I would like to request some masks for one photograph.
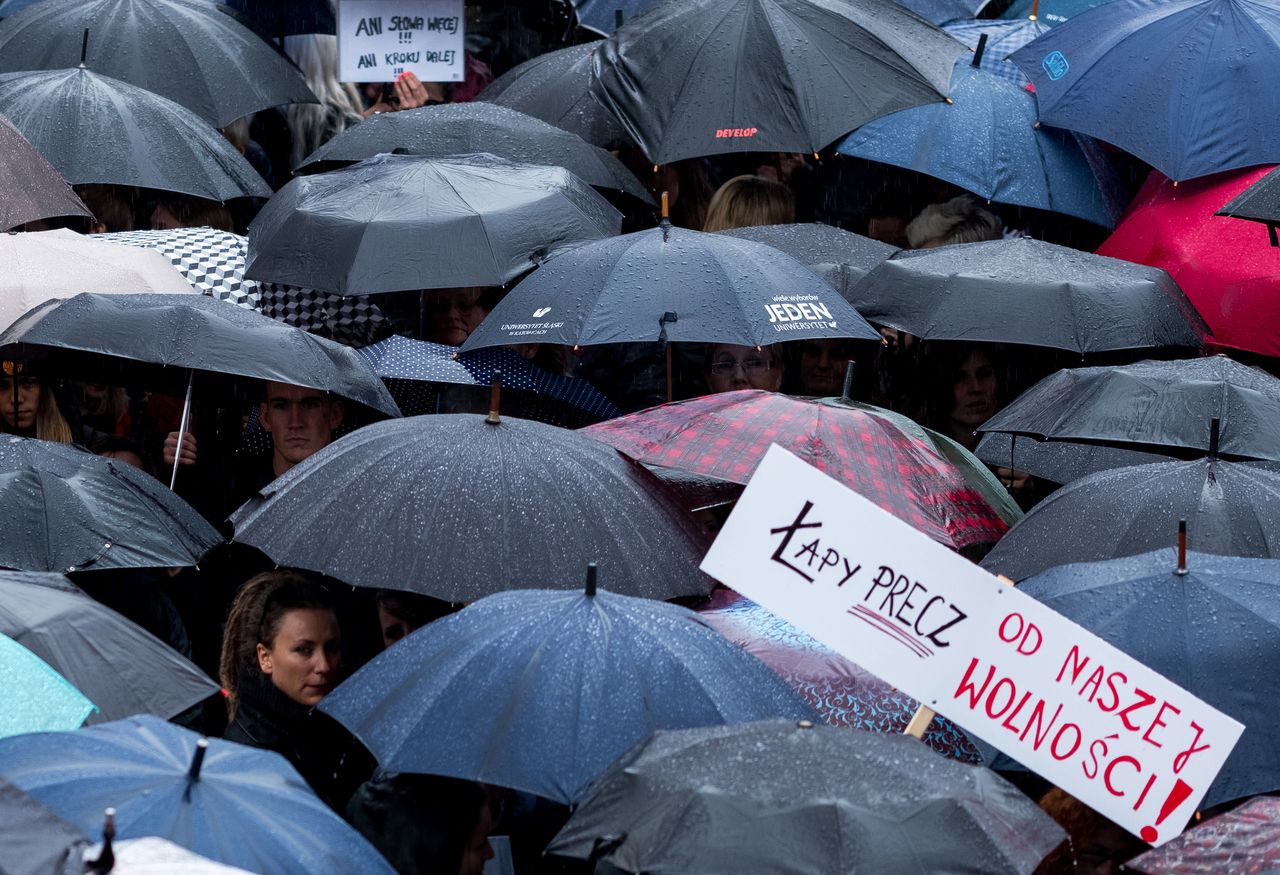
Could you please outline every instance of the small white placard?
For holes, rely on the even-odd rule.
[[[339,78],[345,82],[391,82],[405,72],[412,72],[425,82],[456,82],[464,79],[464,0],[339,0],[338,8]]]
[[[775,444],[770,449],[702,563],[702,569],[1033,770],[1152,845],[1159,845],[1179,835],[1245,728],[1093,634],[954,553]]]

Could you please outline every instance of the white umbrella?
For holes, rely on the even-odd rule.
[[[165,839],[156,836],[116,842],[113,847],[115,862],[110,875],[215,875],[253,875],[246,870],[215,862],[185,849]],[[103,846],[97,845],[85,849],[83,858],[85,862],[98,860]]]

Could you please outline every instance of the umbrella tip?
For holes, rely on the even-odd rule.
[[[1033,0],[1029,16],[1029,21],[1038,21],[1038,9],[1040,0]]]
[[[1179,576],[1184,576],[1189,573],[1186,560],[1187,540],[1187,521],[1184,519],[1179,521],[1178,540],[1178,563],[1174,573]]]
[[[116,809],[108,808],[104,810],[103,839],[103,846],[98,858],[85,864],[85,871],[91,873],[108,873],[112,871],[115,861],[113,847],[113,840],[116,834],[115,821]]]
[[[623,10],[615,8],[614,12],[615,30],[616,30],[622,27],[624,22],[624,17]]]
[[[492,378],[490,408],[488,415],[485,420],[486,424],[495,425],[500,424],[500,415],[501,371],[495,370]]]
[[[975,67],[980,67],[982,58],[984,54],[988,38],[988,34],[982,33],[979,38],[977,45],[974,51],[974,56],[971,62],[971,66]]]
[[[841,400],[851,401],[853,388],[856,364],[854,360],[850,359],[847,362],[842,391]]]
[[[797,721],[797,728],[802,729],[813,729],[815,725],[813,722],[807,719],[802,719]]]
[[[1220,430],[1220,419],[1216,417],[1211,420],[1210,431],[1210,437],[1208,455],[1210,459],[1217,459],[1219,450]]]
[[[82,40],[82,46],[79,67],[83,69],[86,68],[87,49],[89,38],[89,29],[85,28],[83,31]]]
[[[597,579],[598,571],[596,562],[590,562],[587,567],[587,576],[585,588],[585,595],[589,597],[594,597],[597,593]]]
[[[196,741],[196,747],[188,774],[189,782],[198,782],[203,762],[209,745],[208,739],[202,737]]]

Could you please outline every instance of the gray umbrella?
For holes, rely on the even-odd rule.
[[[352,163],[379,154],[402,150],[408,154],[431,158],[486,152],[510,161],[563,167],[594,187],[620,190],[650,204],[653,200],[629,170],[614,155],[574,134],[518,111],[482,101],[428,106],[406,111],[379,114],[337,135],[305,159],[298,172],[313,172],[335,164]]]
[[[213,125],[223,126],[255,111],[284,104],[317,102],[298,69],[289,59],[227,13],[222,5],[204,0],[45,0],[0,22],[0,72],[55,70],[82,62],[94,70],[176,101]]]
[[[148,474],[128,464],[61,444],[12,436],[0,437],[0,504],[11,519],[24,521],[20,526],[6,526],[0,545],[0,567],[34,571],[72,571],[84,569],[161,568],[195,565],[202,556],[224,539],[188,504]]]
[[[243,196],[270,197],[271,189],[247,161],[216,129],[186,108],[149,91],[83,68],[0,74],[0,110],[72,184],[99,183],[146,187],[221,201]]]
[[[91,843],[79,830],[59,817],[16,786],[0,778],[0,822],[5,823],[5,840],[0,843],[0,871],[6,875],[79,875],[84,871],[80,853]]]
[[[1280,556],[1280,475],[1249,465],[1207,458],[1190,461],[1167,462],[1116,469],[1089,475],[1057,490],[1012,528],[980,563],[986,569],[1019,581],[1056,565],[1116,558],[1146,552],[1167,545],[1179,519],[1187,520],[1192,537],[1191,546],[1200,551],[1225,555],[1268,558]]]
[[[493,81],[477,98],[525,113],[576,134],[589,143],[609,149],[630,145],[632,141],[616,117],[593,97],[589,90],[594,51],[601,43],[593,42],[542,54],[515,67]]]
[[[588,185],[563,168],[513,163],[484,154],[434,160],[406,155],[381,155],[334,172],[295,178],[271,199],[251,226],[245,276],[341,294],[358,294],[435,288],[502,285],[534,267],[542,259],[561,248],[618,234],[622,216]]]
[[[1132,466],[1171,461],[1168,455],[1094,444],[1079,443],[1070,441],[1041,441],[1025,437],[1021,438],[1001,432],[992,432],[983,436],[973,454],[986,464],[1018,470],[1055,483],[1066,484],[1097,472]]]
[[[1198,359],[1142,362],[1120,366],[1065,369],[1042,380],[981,426],[980,431],[1027,435],[1041,439],[1103,442],[1131,449],[1158,452],[1183,449],[1211,452],[1212,421],[1220,421],[1216,452],[1236,458],[1280,461],[1280,379],[1220,355]]]
[[[227,302],[200,295],[128,294],[107,295],[81,294],[64,301],[52,300],[32,310],[0,334],[0,356],[18,360],[38,357],[66,372],[95,370],[99,378],[137,379],[150,385],[188,381],[189,372],[198,371],[211,376],[227,375],[273,381],[323,390],[394,417],[400,412],[379,378],[356,351]]]
[[[1026,238],[1019,238],[901,252],[878,265],[853,287],[849,299],[867,320],[908,332],[923,339],[1012,343],[1090,353],[1111,350],[1159,347],[1201,347],[1207,328],[1180,288],[1165,271]]]
[[[6,118],[0,115],[0,233],[36,220],[65,216],[91,217],[90,212],[57,171],[40,153]]]
[[[713,583],[697,569],[706,546],[696,523],[657,479],[607,446],[575,432],[505,416],[495,425],[472,413],[412,417],[372,424],[336,441],[281,476],[231,516],[235,541],[258,547],[279,564],[317,571],[354,585],[409,590],[452,602],[469,602],[493,592],[517,588],[575,588],[584,566],[594,560],[620,593],[661,599],[709,593]]]
[[[143,713],[169,719],[218,692],[220,688],[192,663],[130,620],[99,603],[59,574],[0,571],[0,631],[41,657],[95,703],[99,710],[88,717],[87,724],[101,723]]]
[[[829,283],[848,300],[851,287],[877,265],[898,252],[897,248],[877,240],[817,222],[811,223],[756,226],[726,230],[719,233],[771,246],[785,253],[811,269]]]
[[[914,738],[777,720],[725,726],[657,732],[619,759],[595,783],[546,853],[604,862],[626,872],[787,873],[1031,873],[1067,834],[1015,787],[988,769],[947,760]]]

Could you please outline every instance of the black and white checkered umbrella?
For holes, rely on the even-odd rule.
[[[210,228],[182,228],[173,230],[123,232],[98,235],[110,242],[156,249],[165,255],[193,286],[203,293],[260,312],[277,320],[350,345],[366,345],[385,331],[387,320],[380,309],[363,296],[344,297],[276,283],[260,283],[244,278],[247,238],[235,234]]]

